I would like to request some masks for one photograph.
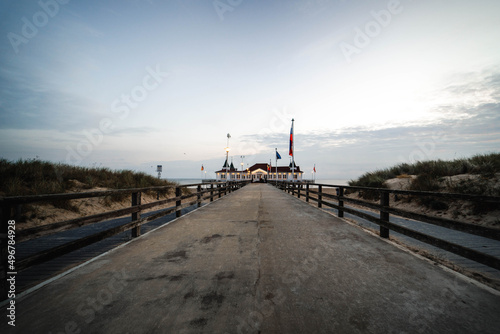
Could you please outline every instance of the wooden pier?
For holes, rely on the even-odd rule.
[[[288,333],[497,333],[500,326],[500,294],[496,291],[414,255],[383,239],[294,197],[268,184],[251,184],[177,219],[169,224],[136,238],[124,245],[96,258],[64,276],[21,298],[16,300],[16,328],[9,326],[4,315],[0,326],[1,333]],[[7,312],[5,304],[1,312]]]

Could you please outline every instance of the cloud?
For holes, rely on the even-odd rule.
[[[20,58],[8,67],[0,67],[0,91],[2,91],[2,103],[0,107],[0,128],[5,129],[52,129],[60,131],[68,131],[82,129],[98,122],[102,115],[102,106],[88,97],[75,93],[68,89],[61,88],[61,84],[53,84],[51,79],[58,74],[49,72],[41,66],[33,64],[29,66],[24,63],[24,59]],[[66,82],[64,86],[71,86],[72,82]]]
[[[347,127],[328,131],[313,131],[295,134],[295,155],[297,163],[306,171],[314,163],[322,167],[322,178],[353,178],[369,170],[388,167],[392,164],[403,162],[413,162],[417,160],[440,159],[450,159],[474,155],[479,153],[496,152],[500,146],[500,101],[496,103],[483,103],[473,107],[466,107],[443,106],[443,110],[448,108],[450,115],[466,115],[466,117],[456,117],[442,118],[430,123],[412,124],[375,128],[368,126]],[[245,140],[249,141],[253,140],[262,148],[260,152],[267,152],[271,157],[275,147],[288,148],[288,134],[276,134],[244,135]]]

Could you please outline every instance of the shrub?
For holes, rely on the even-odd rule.
[[[439,190],[439,183],[435,176],[430,174],[425,173],[418,176],[414,179],[412,181],[410,185],[410,190],[423,191],[434,191]]]
[[[439,211],[443,211],[448,210],[449,206],[448,204],[440,200],[430,197],[422,197],[420,201],[423,205],[433,210]]]
[[[385,184],[384,183],[386,179],[376,173],[366,173],[356,181],[351,180],[347,183],[351,186],[360,186],[364,187],[381,188],[386,188]]]
[[[174,185],[174,183],[159,179],[141,172],[134,172],[129,170],[115,171],[105,168],[95,168],[79,167],[36,160],[19,160],[15,162],[8,161],[0,158],[0,192],[2,196],[18,196],[59,193],[63,193],[70,190],[75,180],[83,183],[85,188],[100,187],[114,189],[120,189]]]
[[[404,163],[388,168],[365,173],[356,180],[348,181],[350,186],[376,187],[377,188],[384,187],[384,181],[391,178],[400,177],[404,175],[418,175],[418,180],[414,180],[414,190],[421,190],[434,191],[439,189],[438,181],[440,177],[451,176],[461,174],[479,174],[487,179],[494,177],[496,173],[500,173],[500,153],[489,153],[491,154],[476,155],[470,158],[463,158],[450,161],[437,160],[421,161],[412,164]]]
[[[60,200],[56,201],[53,201],[52,203],[54,207],[59,208],[70,211],[78,213],[80,212],[79,207],[70,202],[72,201],[70,200]]]

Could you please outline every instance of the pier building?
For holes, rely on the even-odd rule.
[[[301,167],[296,165],[294,169],[291,163],[287,166],[279,166],[277,167],[267,163],[257,163],[252,166],[242,170],[238,170],[234,167],[233,163],[229,164],[227,160],[226,160],[221,170],[216,171],[216,180],[221,182],[230,181],[235,181],[252,180],[253,182],[280,181],[293,181],[302,182],[303,171],[299,168]]]

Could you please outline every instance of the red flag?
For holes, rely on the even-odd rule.
[[[289,152],[289,156],[293,156],[293,124],[290,131],[290,135]]]
[[[204,171],[204,166],[202,165],[201,167],[201,171]]]
[[[316,170],[315,165],[313,169],[314,173],[316,173]]]

